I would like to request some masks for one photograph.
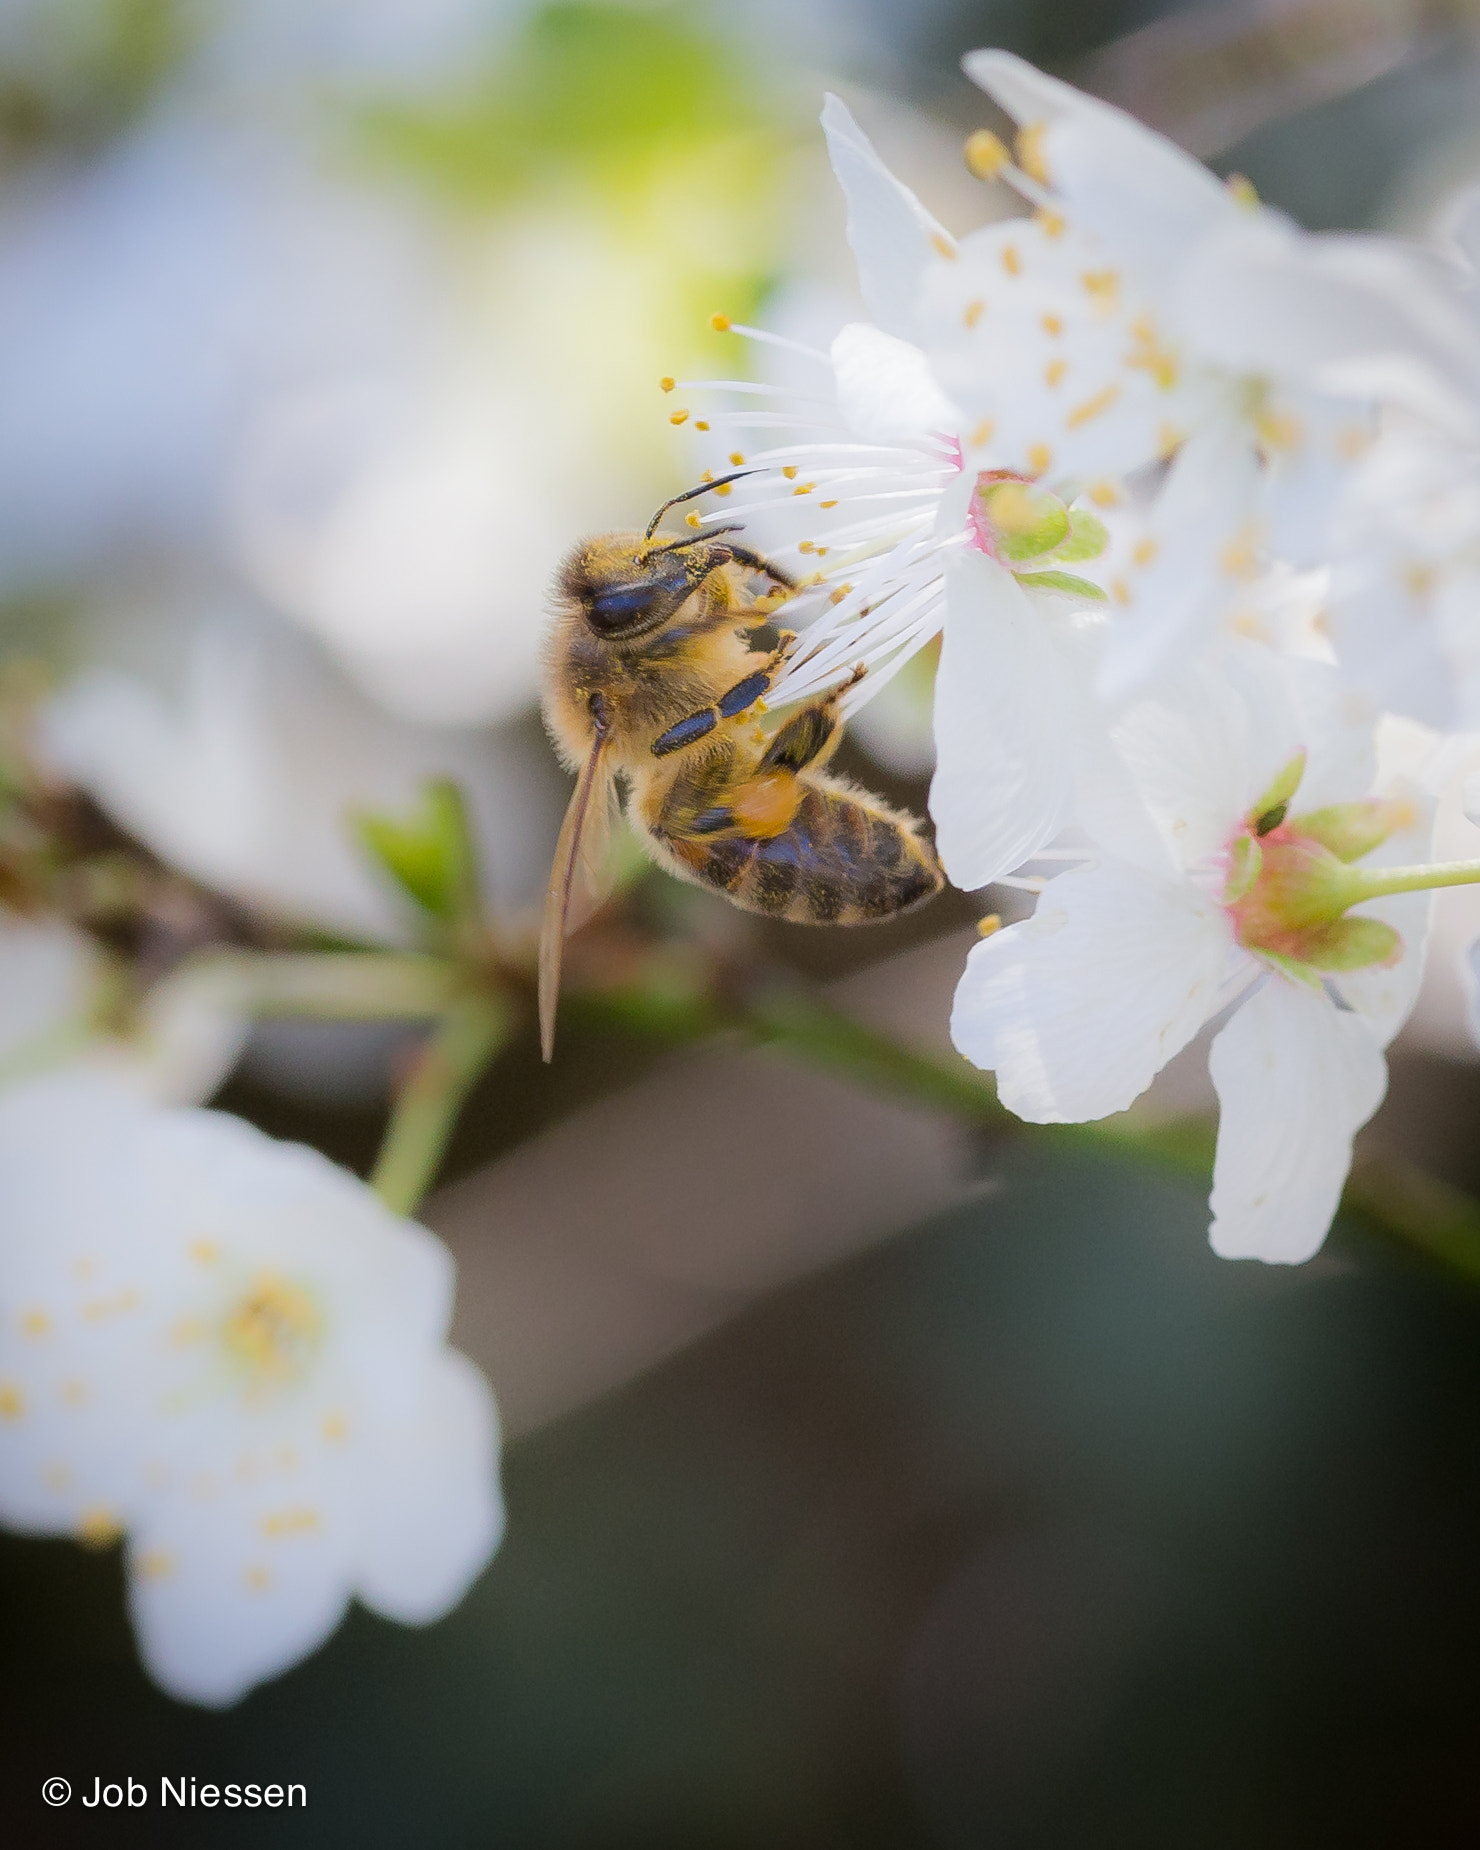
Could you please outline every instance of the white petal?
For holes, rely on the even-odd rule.
[[[977,890],[1020,864],[1065,826],[1073,789],[1074,758],[1068,744],[1079,701],[1066,663],[1047,622],[1009,571],[983,554],[972,552],[953,557],[947,569],[947,614],[935,692],[936,770],[928,802],[943,863],[958,888]]]
[[[853,323],[840,330],[831,347],[839,408],[852,431],[878,444],[954,431],[958,418],[954,408],[934,382],[924,354],[910,343],[869,324]]]
[[[848,239],[857,261],[862,292],[872,318],[886,331],[910,340],[914,338],[914,302],[921,275],[930,256],[942,247],[952,248],[954,242],[909,189],[889,172],[845,105],[829,93],[821,117],[833,169],[848,203]]]
[[[180,1699],[217,1707],[234,1703],[258,1682],[282,1673],[318,1647],[340,1623],[349,1600],[343,1538],[327,1528],[269,1538],[218,1519],[216,1510],[203,1510],[186,1522],[178,1506],[169,1525],[143,1525],[134,1532],[129,1551],[129,1606],[145,1665],[159,1685]]]
[[[1031,920],[1008,927],[973,948],[956,994],[950,1030],[956,1047],[981,1068],[996,1070],[1001,1102],[1029,1122],[1070,1122],[1101,1118],[1130,1106],[1166,1062],[1197,1033],[1215,1001],[1230,957],[1231,929],[1221,908],[1189,885],[1156,879],[1115,860],[1063,874],[1046,889]]]
[[[498,1479],[497,1413],[486,1379],[467,1358],[452,1350],[440,1358],[429,1378],[420,1418],[376,1435],[374,1477],[369,1481],[362,1517],[364,1542],[356,1575],[356,1592],[365,1604],[402,1623],[430,1623],[458,1602],[491,1558],[502,1536],[504,1517]]]
[[[967,75],[1023,125],[1047,124],[1045,148],[1051,184],[1075,218],[1135,265],[1141,281],[1159,291],[1188,249],[1213,228],[1242,211],[1214,176],[1172,143],[1114,107],[1046,75],[1013,54],[995,49],[970,52],[962,62]]]
[[[1237,1012],[1212,1044],[1209,1069],[1222,1107],[1213,1184],[1211,1245],[1222,1258],[1258,1258],[1270,1263],[1300,1263],[1312,1256],[1324,1241],[1350,1166],[1353,1135],[1381,1103],[1386,1087],[1386,1066],[1378,1044],[1363,1017],[1338,1009],[1323,995],[1274,974]]]
[[[1357,367],[1400,357],[1428,374],[1415,409],[1427,410],[1434,386],[1449,378],[1472,392],[1480,378],[1472,314],[1428,261],[1392,241],[1368,236],[1309,236],[1270,213],[1239,213],[1191,252],[1177,282],[1176,321],[1196,338],[1199,352],[1231,370],[1330,389],[1355,383]]]
[[[1106,561],[1101,572],[1112,587],[1115,613],[1101,669],[1100,691],[1107,700],[1120,700],[1171,664],[1202,648],[1242,589],[1245,557],[1258,550],[1258,536],[1251,527],[1259,474],[1250,434],[1241,419],[1226,414],[1208,422],[1182,445],[1150,512],[1143,537],[1125,562]]]
[[[1124,778],[1084,779],[1078,801],[1078,817],[1101,846],[1146,868],[1197,868],[1219,854],[1250,807],[1305,743],[1304,729],[1289,683],[1290,665],[1259,644],[1226,645],[1175,675],[1164,676],[1111,726],[1111,743],[1129,777],[1129,793]]]

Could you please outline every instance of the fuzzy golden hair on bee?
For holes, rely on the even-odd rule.
[[[619,784],[626,786],[628,820],[649,858],[679,878],[719,892],[744,910],[801,923],[855,925],[893,917],[928,900],[944,882],[935,853],[919,822],[824,769],[842,737],[842,696],[863,673],[859,668],[828,696],[799,706],[774,732],[757,734],[756,720],[798,640],[795,632],[771,620],[798,588],[791,575],[736,540],[733,526],[671,540],[654,537],[666,509],[720,484],[703,484],[661,507],[645,532],[596,536],[577,545],[559,569],[543,652],[543,711],[555,749],[578,777],[554,858],[541,938],[540,1005],[543,1051],[550,1059],[564,939],[597,910],[607,892],[605,867]]]

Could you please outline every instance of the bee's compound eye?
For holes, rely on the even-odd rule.
[[[630,631],[640,631],[666,619],[688,594],[691,589],[688,574],[675,560],[666,570],[634,582],[592,589],[583,601],[588,622],[599,635],[614,636]]]

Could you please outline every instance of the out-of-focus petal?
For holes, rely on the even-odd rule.
[[[1224,1258],[1257,1258],[1270,1263],[1299,1263],[1311,1257],[1324,1241],[1350,1166],[1353,1135],[1378,1107],[1386,1090],[1386,1066],[1377,1040],[1362,1016],[1337,1009],[1326,996],[1274,974],[1238,1010],[1212,1043],[1210,1068],[1221,1111],[1211,1204],[1214,1218],[1209,1237],[1214,1251]]]
[[[1143,281],[1154,289],[1164,284],[1190,245],[1241,210],[1211,172],[1163,137],[1112,106],[1046,75],[1015,55],[998,49],[969,52],[962,62],[966,73],[1026,129],[1044,123],[1043,149],[1051,185],[1075,217],[1134,265]]]
[[[452,1350],[443,1355],[427,1379],[425,1401],[419,1415],[377,1435],[377,1472],[366,1488],[362,1547],[355,1577],[355,1592],[370,1607],[402,1623],[430,1623],[458,1602],[495,1552],[503,1532],[504,1514],[497,1481],[498,1433],[496,1409],[485,1377],[466,1357]]]
[[[1210,1012],[1228,967],[1233,934],[1221,906],[1188,885],[1159,880],[1114,860],[1063,874],[1048,886],[1031,919],[1004,929],[973,948],[956,994],[951,1026],[954,1045],[978,1066],[996,1071],[1001,1102],[1033,1123],[1099,1119],[1128,1107],[1172,1056],[1194,1036]]]
[[[829,93],[821,117],[833,169],[848,204],[848,239],[857,261],[861,289],[870,313],[883,330],[906,339],[915,339],[915,299],[921,275],[931,254],[954,247],[954,241],[907,187],[890,173],[844,103]]]
[[[852,323],[840,330],[831,347],[839,408],[850,429],[869,441],[881,444],[955,430],[959,415],[932,378],[925,355],[917,347],[870,324]]]

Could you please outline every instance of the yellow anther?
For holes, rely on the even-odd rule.
[[[985,418],[975,427],[970,437],[970,445],[974,450],[983,447],[990,441],[995,429],[995,421],[990,418]]]
[[[1049,362],[1044,370],[1045,383],[1051,388],[1057,387],[1062,381],[1068,370],[1068,362],[1060,358]]]
[[[1170,423],[1162,423],[1158,428],[1157,438],[1159,453],[1163,458],[1170,458],[1185,440],[1185,433],[1177,426]]]
[[[795,465],[788,465],[783,467],[781,472],[786,479],[790,480],[794,480],[799,472],[799,466]]]
[[[710,327],[717,332],[725,332],[730,331],[732,324],[730,317],[722,313],[717,312],[710,317]]]
[[[679,426],[686,422],[690,413],[686,410],[680,410],[670,415],[670,423],[675,426]]]
[[[1111,583],[1111,594],[1115,601],[1123,606],[1130,604],[1132,597],[1130,586],[1124,578],[1118,578]]]
[[[1002,929],[1003,923],[1001,916],[995,913],[989,913],[979,920],[976,927],[978,935],[985,939]]]
[[[1084,271],[1081,277],[1082,286],[1099,308],[1105,310],[1114,306],[1120,289],[1120,277],[1113,268],[1099,271]]]
[[[332,1444],[344,1442],[348,1435],[349,1427],[347,1417],[341,1412],[333,1411],[324,1415],[321,1424],[321,1432],[325,1441]]]
[[[142,1552],[133,1562],[133,1570],[137,1577],[144,1580],[159,1580],[167,1578],[174,1571],[174,1559],[167,1551],[160,1549],[150,1549]]]
[[[729,462],[734,466],[739,466],[744,464],[745,460],[743,453],[736,451],[730,453],[729,458]]]
[[[977,324],[985,310],[986,304],[982,299],[978,298],[968,304],[963,313],[963,324],[969,329],[974,328]]]
[[[1017,162],[1024,172],[1044,186],[1050,183],[1046,159],[1045,141],[1048,124],[1041,121],[1020,128],[1015,139]]]
[[[675,389],[676,381],[673,376],[665,376],[660,379],[660,388],[665,394],[670,393]]]
[[[11,1380],[0,1383],[0,1421],[13,1422],[22,1418],[25,1412],[25,1397],[22,1388]]]
[[[1041,325],[1046,333],[1052,337],[1062,336],[1064,325],[1062,320],[1058,315],[1051,313],[1044,313],[1041,318]]]
[[[1042,443],[1036,443],[1029,446],[1027,453],[1029,468],[1034,475],[1041,475],[1047,472],[1051,464],[1052,454],[1050,447]]]
[[[24,1314],[21,1319],[21,1327],[24,1334],[32,1339],[38,1339],[47,1335],[51,1328],[51,1320],[48,1313],[41,1309],[34,1309]]]
[[[110,1545],[122,1536],[123,1528],[115,1513],[105,1506],[97,1505],[84,1510],[78,1520],[76,1528],[77,1539],[85,1547],[99,1549]]]
[[[830,603],[836,605],[840,603],[851,593],[853,586],[849,583],[844,583],[833,590],[830,596]]]
[[[1292,413],[1265,408],[1256,419],[1256,430],[1266,449],[1290,451],[1298,448],[1304,439],[1304,426],[1301,420]]]
[[[962,150],[965,164],[974,177],[984,181],[995,178],[1010,161],[1010,153],[1005,143],[993,132],[984,128],[974,131],[967,139]]]
[[[1147,536],[1138,541],[1133,550],[1132,556],[1135,564],[1142,567],[1149,566],[1160,552],[1158,542],[1154,538]]]
[[[270,1587],[272,1578],[270,1570],[260,1565],[252,1565],[243,1571],[243,1581],[251,1592],[264,1592]]]
[[[800,484],[795,487],[793,491],[794,496],[800,496],[812,493],[816,485],[814,481],[813,483]]]
[[[1008,244],[1003,247],[1000,255],[1003,268],[1010,276],[1018,276],[1022,270],[1022,260],[1016,245]]]
[[[1417,562],[1411,562],[1403,568],[1401,575],[1403,585],[1408,594],[1416,599],[1426,599],[1433,591],[1436,581],[1437,574],[1432,566]]]
[[[933,247],[940,256],[948,260],[955,260],[958,254],[955,243],[937,231],[931,235],[931,243]]]
[[[1114,482],[1103,478],[1091,484],[1088,493],[1089,499],[1102,508],[1112,508],[1120,503],[1120,491]]]
[[[815,549],[814,543],[809,540],[803,540],[798,543],[798,552],[805,554],[811,554]]]
[[[707,432],[710,428],[709,422],[702,420],[696,420],[695,425],[696,430]]]
[[[834,499],[820,502],[818,506],[824,509],[831,509],[839,505],[838,500]]]
[[[272,1538],[312,1532],[320,1526],[320,1517],[318,1511],[310,1507],[293,1507],[265,1514],[260,1520],[259,1527],[264,1536]]]
[[[723,498],[728,496],[731,492],[733,485],[728,483],[722,483],[715,486],[713,491],[717,497]]]
[[[1035,212],[1034,217],[1047,239],[1055,240],[1062,236],[1066,229],[1066,221],[1060,214],[1046,209]]]
[[[284,1383],[302,1374],[317,1352],[322,1331],[321,1317],[309,1294],[302,1287],[272,1274],[263,1274],[223,1319],[219,1329],[222,1346],[254,1387]]]
[[[92,1300],[82,1307],[82,1314],[89,1322],[102,1322],[114,1316],[136,1308],[140,1300],[138,1292],[130,1288],[116,1293],[111,1297]]]
[[[1220,569],[1228,576],[1239,579],[1248,579],[1256,574],[1258,566],[1258,530],[1251,524],[1246,524],[1222,550],[1219,556]]]
[[[1234,173],[1228,176],[1225,183],[1228,191],[1239,205],[1252,210],[1259,206],[1260,198],[1256,188],[1246,175]]]
[[[697,529],[701,524],[700,516],[696,513],[690,512],[686,517],[686,523],[692,528]]]

